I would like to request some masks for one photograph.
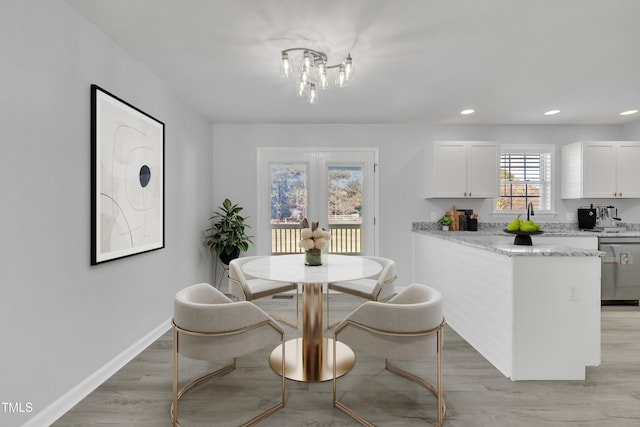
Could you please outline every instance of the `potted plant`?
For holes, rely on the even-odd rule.
[[[446,214],[440,218],[437,222],[442,225],[442,227],[443,231],[447,231],[449,230],[449,226],[454,222],[452,218]]]
[[[228,265],[230,261],[238,257],[240,253],[248,250],[249,244],[253,244],[252,237],[245,233],[245,229],[251,227],[244,222],[249,217],[244,217],[239,214],[243,208],[233,203],[227,198],[219,208],[209,220],[214,220],[213,226],[205,231],[212,233],[207,236],[207,244],[211,252],[215,252],[219,257],[223,264]]]

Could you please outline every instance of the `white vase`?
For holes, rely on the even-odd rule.
[[[443,225],[442,228],[443,231],[449,231],[449,226],[445,225]]]

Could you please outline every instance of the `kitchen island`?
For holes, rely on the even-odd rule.
[[[413,229],[413,280],[433,287],[443,293],[445,317],[448,324],[502,373],[513,380],[585,380],[586,366],[600,365],[600,286],[601,252],[583,247],[571,247],[554,244],[539,244],[534,236],[534,246],[515,246],[513,235],[497,232],[449,232]]]

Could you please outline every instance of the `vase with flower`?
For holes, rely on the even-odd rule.
[[[300,248],[305,250],[305,264],[311,266],[318,266],[322,265],[322,249],[328,246],[331,236],[330,231],[326,231],[319,227],[319,222],[312,222],[311,228],[306,218],[305,217],[301,223],[301,239],[298,244]]]

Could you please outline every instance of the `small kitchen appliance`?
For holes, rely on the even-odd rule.
[[[618,232],[625,231],[625,227],[620,226],[621,222],[621,218],[618,217],[618,211],[614,206],[608,205],[599,205],[595,206],[592,204],[588,207],[582,207],[578,208],[578,225],[581,230],[590,230],[604,232]]]
[[[578,208],[577,213],[578,221],[578,225],[580,229],[591,230],[596,226],[597,218],[598,218],[597,214],[597,210],[592,205],[588,208]]]
[[[618,216],[618,210],[613,206],[597,206],[596,208],[597,212],[596,229],[603,232],[617,232],[626,231],[625,227],[622,227],[619,225],[621,220]]]

